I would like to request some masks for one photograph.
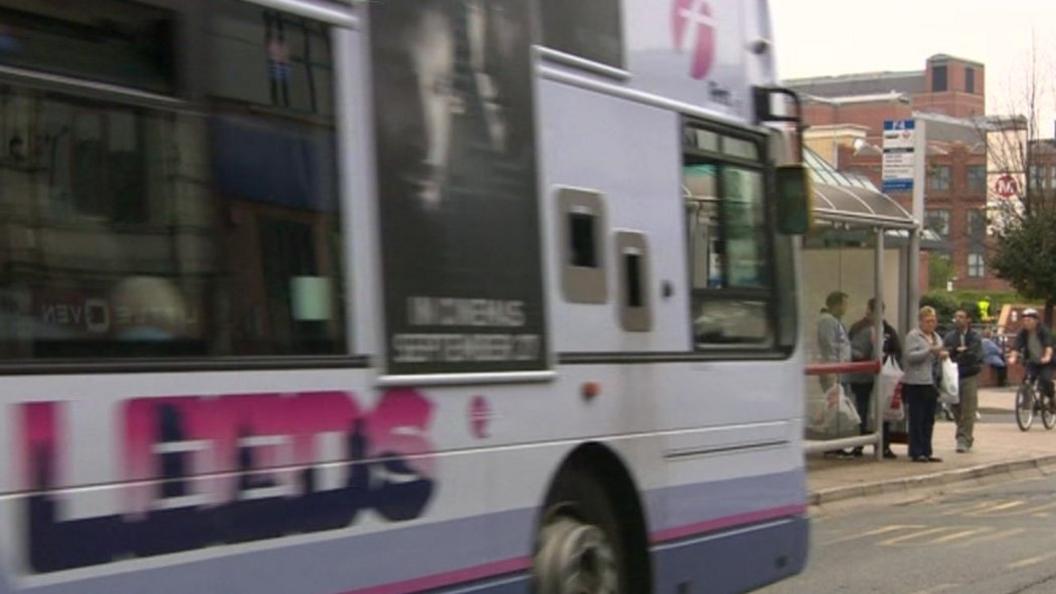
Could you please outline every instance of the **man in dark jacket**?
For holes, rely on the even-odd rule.
[[[967,312],[962,309],[955,312],[955,328],[947,334],[944,340],[944,347],[950,354],[951,360],[957,364],[959,381],[959,404],[953,407],[957,427],[956,436],[956,450],[959,454],[968,452],[974,444],[974,427],[978,405],[978,377],[982,369],[983,354],[981,336],[971,328],[971,321]]]
[[[875,298],[869,300],[865,316],[851,327],[849,333],[853,361],[867,361],[876,359],[874,354]],[[872,372],[863,374],[852,374],[849,378],[851,389],[855,396],[857,408],[861,419],[860,432],[863,436],[868,433],[869,419],[873,410],[871,403],[876,376]],[[900,364],[902,354],[902,350],[897,331],[884,319],[883,355],[885,361],[890,357]],[[887,423],[883,423],[882,429],[883,439],[883,456],[889,460],[897,457],[890,447],[890,429]],[[853,449],[852,454],[857,457],[862,455],[864,449],[860,446]]]

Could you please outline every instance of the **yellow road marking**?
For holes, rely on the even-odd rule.
[[[950,590],[958,587],[961,585],[958,583],[945,583],[932,587],[914,592],[911,594],[934,594],[940,592]]]
[[[1027,502],[1020,500],[1011,501],[994,506],[982,511],[973,513],[967,515],[974,515],[979,516],[1014,508],[1022,505]]]
[[[975,502],[964,505],[956,505],[952,508],[942,513],[942,516],[963,515],[986,509],[993,506],[1002,504],[1001,500],[997,502],[991,501],[987,501],[983,502]]]
[[[834,544],[838,544],[869,537],[881,535],[900,530],[924,528],[926,525],[889,525],[863,533],[839,538],[818,544],[821,546],[829,546]]]
[[[967,537],[992,531],[992,528],[986,527],[980,527],[978,528],[973,528],[946,535],[930,541],[926,544],[933,545],[947,543]]]
[[[1049,553],[1046,554],[1028,558],[1015,562],[1011,563],[1006,566],[1007,569],[1017,569],[1041,563],[1052,558],[1056,557],[1056,553]]]
[[[889,539],[878,543],[879,546],[894,546],[907,541],[919,539],[929,535],[946,532],[957,528],[949,527],[937,527],[919,531]]]
[[[984,535],[977,538],[973,538],[956,544],[957,547],[967,547],[1008,538],[1026,532],[1026,528],[1013,528],[1011,529],[997,532]]]
[[[1036,506],[1023,510],[1023,515],[1033,514],[1054,508],[1056,508],[1056,502],[1052,502],[1037,506]]]

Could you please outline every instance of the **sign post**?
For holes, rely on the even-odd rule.
[[[916,228],[912,234],[909,249],[909,271],[910,275],[908,287],[908,291],[911,307],[907,308],[909,317],[906,331],[915,326],[917,319],[916,314],[920,306],[921,291],[919,270],[921,251],[921,237],[924,226],[927,155],[926,126],[925,122],[921,120],[916,120],[916,132],[914,136],[912,206],[912,215],[916,224]]]
[[[907,272],[907,307],[903,308],[904,313],[902,332],[906,332],[915,325],[921,292],[919,274],[921,232],[923,227],[926,172],[926,126],[924,121],[918,119],[888,120],[884,122],[883,162],[882,179],[884,192],[912,192],[911,214],[917,226],[910,237]]]

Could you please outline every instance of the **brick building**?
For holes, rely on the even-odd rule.
[[[928,167],[925,191],[925,225],[943,239],[922,260],[922,287],[927,287],[929,268],[934,268],[930,284],[943,284],[949,279],[956,289],[1005,290],[1008,285],[995,277],[987,264],[987,205],[988,191],[985,104],[985,66],[979,63],[939,54],[928,59],[924,71],[867,73],[791,80],[784,83],[804,95],[804,117],[810,127],[805,136],[807,145],[841,171],[860,174],[881,186],[883,120],[914,118],[927,122]],[[910,210],[912,197],[907,193],[892,193],[892,197]]]

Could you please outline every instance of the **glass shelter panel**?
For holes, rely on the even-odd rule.
[[[884,295],[882,305],[876,307],[876,231],[871,228],[846,226],[823,222],[805,240],[803,255],[804,322],[806,327],[808,360],[810,364],[842,364],[875,360],[876,355],[873,351],[874,327],[873,310],[879,310],[890,325],[888,348],[897,350],[898,338],[896,328],[898,317],[901,262],[898,249],[885,249],[883,256]],[[830,372],[807,375],[807,404],[806,437],[815,441],[851,437],[874,432],[876,426],[873,417],[874,373]]]

